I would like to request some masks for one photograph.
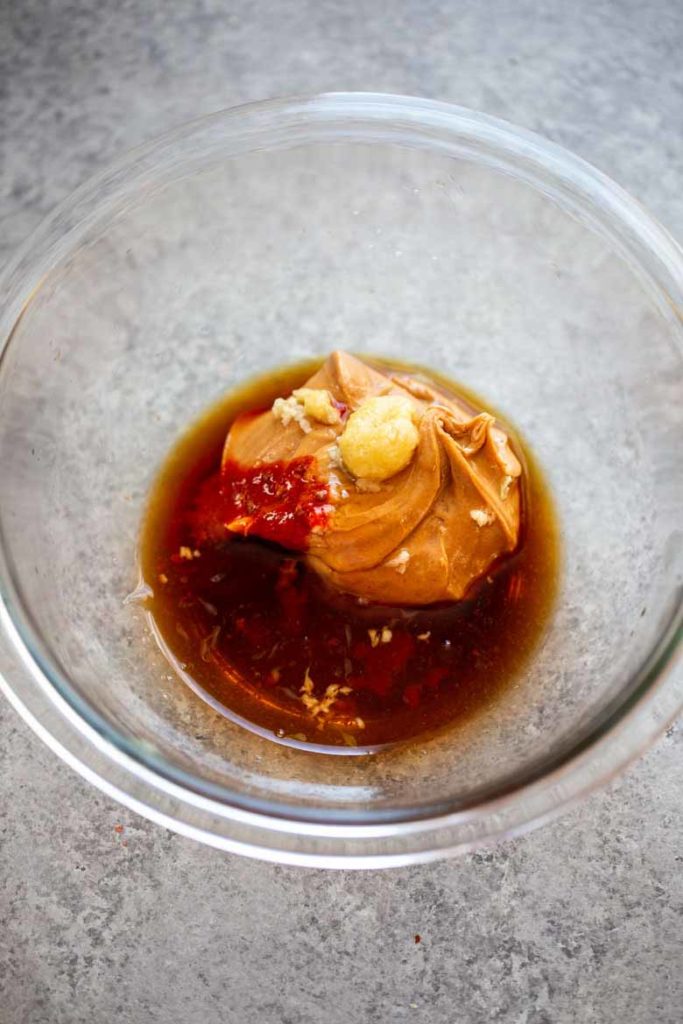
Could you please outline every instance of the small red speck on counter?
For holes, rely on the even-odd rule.
[[[414,939],[415,944],[419,944],[421,941],[421,937],[419,934],[415,934]]]
[[[119,835],[123,833],[124,831],[124,827],[122,824],[118,823],[114,826],[114,831]]]

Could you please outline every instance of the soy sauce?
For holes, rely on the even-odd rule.
[[[224,398],[190,427],[167,458],[153,489],[143,527],[140,556],[143,576],[154,594],[146,603],[163,650],[194,689],[231,718],[283,742],[351,753],[409,740],[455,725],[491,702],[517,677],[540,640],[550,617],[558,581],[559,551],[557,525],[552,501],[532,455],[518,440],[513,442],[524,467],[523,527],[518,550],[505,558],[459,602],[419,609],[372,604],[329,589],[296,554],[264,540],[236,537],[229,541],[204,538],[198,546],[191,524],[197,496],[219,469],[226,432],[237,415],[270,407],[274,399],[301,385],[320,364],[309,362],[268,374]],[[423,370],[419,371],[481,408],[487,406],[461,387]],[[405,372],[406,366],[392,363],[392,368]]]

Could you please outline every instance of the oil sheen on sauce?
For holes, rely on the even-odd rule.
[[[152,492],[142,532],[140,555],[143,578],[153,592],[146,604],[162,648],[194,690],[229,717],[280,742],[333,752],[359,752],[425,736],[455,725],[489,704],[518,676],[543,635],[551,613],[558,582],[559,546],[554,507],[533,457],[512,433],[514,447],[524,466],[523,528],[518,551],[507,557],[460,602],[422,608],[406,608],[369,604],[328,589],[299,557],[273,541],[237,537],[216,541],[208,528],[197,540],[197,508],[210,509],[215,495],[217,516],[223,516],[217,476],[226,433],[236,416],[269,408],[275,398],[303,384],[320,362],[308,362],[271,373],[226,396],[188,429],[164,463]],[[323,495],[305,494],[304,468],[273,466],[266,490],[298,487],[296,506],[305,518],[288,522],[292,543],[299,544],[302,530],[313,526]],[[481,408],[488,406],[462,387],[420,367],[420,372]],[[244,486],[254,488],[254,503],[258,507],[262,483],[246,476]],[[391,362],[398,371],[417,369]],[[287,532],[274,534],[286,543]]]

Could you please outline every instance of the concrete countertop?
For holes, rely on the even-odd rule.
[[[275,867],[222,854],[162,830],[111,802],[56,759],[3,701],[0,705],[0,1018],[3,1024],[139,1024],[156,1021],[166,1024],[328,1024],[411,1021],[433,1024],[570,1024],[676,1024],[683,1004],[681,952],[683,900],[683,732],[676,726],[625,777],[554,824],[495,849],[437,865],[379,873],[329,873]],[[584,155],[642,200],[679,238],[683,235],[683,8],[678,0],[579,0],[574,5],[552,0],[398,0],[371,4],[353,0],[187,0],[105,3],[100,0],[8,0],[0,6],[0,262],[5,260],[51,206],[119,152],[189,118],[252,98],[339,88],[414,93],[457,102],[534,129]]]

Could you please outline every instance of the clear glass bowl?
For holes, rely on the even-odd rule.
[[[156,821],[219,847],[283,862],[348,867],[407,863],[465,850],[541,821],[618,771],[652,739],[683,703],[682,683],[671,667],[681,624],[681,427],[683,258],[665,232],[615,184],[568,152],[502,122],[445,104],[395,96],[336,94],[250,105],[198,121],[126,156],[71,197],[37,231],[3,279],[0,388],[0,551],[5,689],[11,701],[52,748],[104,791]],[[561,517],[565,561],[558,607],[544,643],[523,677],[470,728],[375,758],[321,756],[276,745],[220,717],[177,680],[149,635],[142,608],[123,601],[136,584],[136,542],[148,487],[174,439],[204,407],[252,373],[343,346],[433,366],[483,394],[521,429],[546,470]]]

